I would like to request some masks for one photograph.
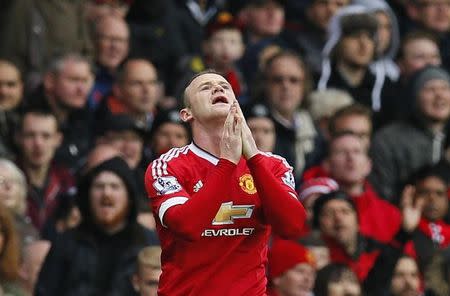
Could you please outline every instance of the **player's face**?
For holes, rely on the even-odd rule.
[[[105,170],[95,177],[91,186],[90,193],[90,204],[92,213],[94,217],[94,221],[102,228],[109,232],[119,231],[125,225],[129,209],[128,194],[124,181],[115,174]]]
[[[300,263],[286,272],[281,276],[277,287],[282,293],[282,295],[303,296],[310,295],[314,285],[315,276],[315,272],[313,267],[308,264]]]
[[[210,120],[219,119],[224,120],[226,117],[232,104],[236,99],[231,86],[225,78],[218,74],[208,73],[195,78],[191,83],[186,90],[186,95],[188,98],[188,107],[184,109],[191,115],[187,120],[207,121]]]

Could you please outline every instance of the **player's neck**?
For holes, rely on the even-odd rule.
[[[206,128],[203,126],[200,128],[193,128],[193,140],[196,145],[206,151],[210,153],[220,159],[220,143],[222,134],[223,126],[217,126]]]

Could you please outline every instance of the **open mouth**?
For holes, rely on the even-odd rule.
[[[215,97],[212,102],[213,105],[219,103],[229,104],[228,103],[228,101],[226,97],[222,96],[217,96],[219,97]]]

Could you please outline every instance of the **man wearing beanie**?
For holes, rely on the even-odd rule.
[[[386,79],[383,71],[372,73],[369,67],[375,59],[376,53],[376,46],[378,23],[374,14],[366,7],[359,5],[350,5],[341,9],[332,19],[328,28],[328,40],[324,47],[322,52],[323,58],[321,75],[318,84],[318,90],[324,90],[331,87],[342,89],[348,91],[355,101],[372,109],[374,113],[377,126],[386,119],[377,117],[381,114],[386,115],[386,111],[382,110],[384,103],[384,98],[387,97],[392,90],[392,84]]]
[[[307,249],[298,243],[292,241],[275,238],[269,251],[268,260],[269,296],[288,296],[292,295],[307,296],[312,295],[312,291],[314,284],[316,272],[315,267],[315,259],[312,253]]]
[[[74,229],[66,232],[57,238],[44,262],[36,287],[36,295],[56,296],[95,295],[131,295],[132,289],[129,279],[135,268],[136,256],[141,248],[156,243],[156,236],[138,224],[136,220],[137,212],[137,191],[132,172],[125,161],[119,157],[115,157],[101,163],[90,170],[82,178],[78,187],[77,203],[82,215],[82,223]]]
[[[410,175],[423,166],[439,162],[443,158],[445,140],[448,134],[448,124],[450,116],[450,76],[444,69],[434,66],[427,66],[415,74],[411,79],[409,87],[409,106],[404,106],[405,113],[409,113],[403,121],[396,122],[380,130],[374,137],[371,155],[373,162],[373,168],[370,180],[380,195],[396,203],[403,186]]]

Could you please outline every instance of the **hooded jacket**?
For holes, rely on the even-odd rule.
[[[397,18],[395,14],[389,5],[383,0],[355,0],[351,3],[361,5],[367,8],[369,12],[384,12],[388,17],[390,21],[391,29],[391,37],[390,41],[389,46],[385,52],[378,56],[376,60],[370,65],[370,69],[376,77],[381,76],[384,80],[387,76],[391,81],[397,81],[400,75],[398,67],[394,61],[395,57],[396,59],[397,52],[400,46],[400,36],[398,22]]]
[[[333,73],[333,67],[332,54],[335,48],[343,36],[341,22],[342,18],[351,15],[372,13],[372,11],[363,5],[349,5],[339,10],[332,18],[328,26],[328,39],[322,51],[322,71],[317,87],[320,90],[324,90],[330,87],[329,83]],[[371,108],[375,111],[379,111],[381,108],[381,97],[385,79],[385,75],[381,72],[377,73],[373,81],[367,77],[364,80],[366,84],[369,83],[371,87]],[[354,98],[357,100],[360,98]]]
[[[36,288],[36,295],[58,295],[69,296],[82,295],[89,296],[106,295],[111,296],[132,295],[132,288],[130,282],[130,277],[135,270],[137,254],[143,247],[157,243],[155,234],[144,228],[136,222],[137,212],[137,191],[132,172],[124,160],[119,157],[115,157],[100,164],[85,175],[80,181],[77,203],[83,218],[82,224],[58,237],[51,248],[40,273]],[[95,177],[105,171],[112,172],[121,178],[127,188],[129,204],[128,221],[125,228],[113,234],[105,233],[94,221],[89,204],[89,191]]]

